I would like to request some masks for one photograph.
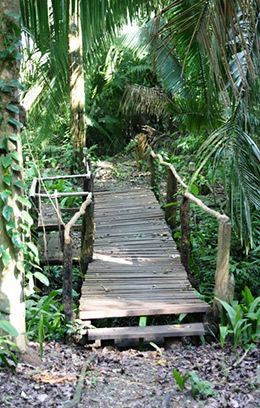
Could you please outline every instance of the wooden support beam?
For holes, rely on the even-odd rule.
[[[166,202],[167,204],[172,203],[176,203],[177,201],[177,179],[169,168],[167,170],[167,193]],[[177,204],[172,204],[174,205],[168,206],[165,209],[165,217],[168,224],[172,229],[175,228],[176,224]]]
[[[89,172],[88,172],[84,174],[63,175],[51,176],[41,178],[42,181],[51,180],[69,179],[85,178],[89,179],[91,177],[91,173]]]
[[[154,159],[152,155],[151,154],[149,158],[150,164],[150,172],[151,176],[150,183],[152,188],[155,188],[156,187],[155,172],[155,166]]]
[[[57,198],[64,197],[68,197],[87,196],[88,194],[88,192],[87,192],[81,191],[83,192],[71,192],[57,193]],[[45,198],[55,199],[55,195],[54,194],[40,193],[36,193],[35,195],[36,197]]]
[[[219,225],[218,244],[217,263],[215,279],[215,289],[214,293],[215,297],[225,301],[229,303],[233,298],[234,292],[234,288],[233,275],[229,275],[229,259],[231,236],[231,223],[226,223],[220,222]],[[216,321],[222,308],[221,304],[214,298],[213,307],[213,316]]]
[[[181,261],[185,268],[187,272],[189,271],[190,257],[190,250],[189,229],[189,201],[184,195],[182,201],[180,208],[180,212],[181,234],[181,245],[180,249],[181,255]]]
[[[80,264],[82,274],[86,274],[87,268],[88,268],[88,264],[92,261],[94,244],[95,230],[94,206],[94,197],[93,197],[91,202],[86,209],[82,219],[81,247]],[[93,195],[93,178],[84,180],[83,189],[92,193]]]
[[[71,323],[73,320],[73,305],[72,282],[72,243],[70,239],[69,243],[64,242],[63,251],[63,299],[65,319],[66,323]]]

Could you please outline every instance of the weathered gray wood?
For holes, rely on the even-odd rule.
[[[181,254],[181,261],[185,268],[187,272],[189,271],[190,257],[190,250],[189,229],[189,200],[185,197],[183,197],[182,202],[180,208],[180,212],[181,234],[181,246],[180,250]]]
[[[69,179],[85,178],[89,179],[91,176],[91,172],[87,172],[89,173],[82,174],[64,175],[50,176],[41,178],[42,181],[48,180],[52,180]]]
[[[109,328],[89,329],[87,333],[88,333],[88,340],[107,339],[116,339],[120,340],[123,339],[144,338],[148,338],[157,336],[160,337],[178,337],[198,335],[204,335],[205,333],[204,327],[202,323],[189,323],[191,324],[169,325],[150,326],[142,327],[119,327]]]
[[[154,160],[152,156],[149,156],[150,170],[151,177],[150,182],[152,188],[155,188],[156,186],[156,173]]]
[[[216,297],[229,303],[233,299],[234,293],[234,288],[232,284],[232,275],[229,275],[229,255],[230,251],[231,229],[231,223],[227,223],[219,222],[218,248],[217,259],[217,264],[215,278],[215,289],[214,293]],[[214,298],[213,307],[213,317],[217,320],[220,312],[222,308],[221,304]]]
[[[74,197],[81,196],[83,197],[88,195],[90,193],[86,192],[83,192],[83,191],[81,192],[70,192],[58,193],[57,195],[58,199],[60,197]],[[36,193],[35,195],[36,197],[45,198],[55,198],[54,194],[40,193]]]
[[[175,304],[163,306],[158,305],[154,304],[154,305],[147,303],[147,305],[139,307],[124,307],[120,305],[116,308],[109,308],[98,310],[99,309],[91,310],[90,308],[86,309],[80,311],[80,317],[82,320],[95,319],[99,319],[113,317],[141,316],[143,315],[147,316],[156,315],[174,314],[189,313],[195,313],[202,312],[204,313],[209,310],[209,307],[203,306],[200,304]]]
[[[80,259],[80,263],[81,271],[85,275],[89,264],[92,260],[93,256],[93,252],[95,233],[95,224],[94,209],[93,180],[92,176],[89,180],[84,180],[83,190],[87,192],[88,191],[92,193],[92,202],[88,207],[82,219],[81,243]],[[85,164],[89,166],[88,162]]]
[[[65,319],[66,323],[71,323],[73,320],[73,306],[72,283],[72,245],[71,240],[68,244],[64,243],[63,252],[63,299]]]
[[[166,204],[172,203],[176,203],[177,201],[177,179],[169,168],[167,170],[167,189]],[[177,206],[178,205],[174,204],[173,205],[165,207],[165,217],[168,224],[172,229],[175,228],[176,224]]]

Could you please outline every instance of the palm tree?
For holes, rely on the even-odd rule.
[[[196,2],[185,0],[178,0],[168,3],[155,18],[145,43],[150,45],[154,63],[163,85],[170,77],[172,86],[169,93],[160,92],[160,110],[169,114],[172,118],[185,120],[185,126],[199,132],[203,124],[207,136],[198,154],[198,166],[191,183],[209,159],[215,156],[214,167],[221,173],[228,200],[228,211],[244,245],[249,249],[253,244],[252,220],[256,209],[260,208],[259,193],[259,164],[260,154],[257,145],[259,141],[259,133],[257,134],[257,119],[260,107],[258,95],[259,95],[259,46],[260,6],[258,1],[244,1],[200,0]],[[142,90],[131,88],[126,96],[128,104],[131,98],[135,96],[135,106],[144,108]],[[146,90],[146,99],[150,94],[151,108],[156,108],[158,98],[153,98],[158,94],[158,90]],[[176,60],[181,67],[176,66]]]
[[[57,110],[57,105],[67,105],[70,101],[70,122],[71,136],[74,141],[76,155],[80,154],[85,143],[85,108],[88,88],[87,84],[88,72],[93,70],[92,63],[98,53],[98,49],[104,42],[107,37],[113,35],[118,27],[124,23],[131,16],[137,14],[140,10],[145,8],[142,1],[125,0],[121,1],[115,0],[111,1],[107,0],[95,1],[72,0],[52,1],[42,0],[40,3],[34,0],[20,0],[23,25],[28,28],[32,36],[34,43],[44,56],[45,61],[41,69],[44,74],[40,76],[42,91],[36,101],[35,106],[39,116],[46,110],[47,124],[52,122],[54,114]]]

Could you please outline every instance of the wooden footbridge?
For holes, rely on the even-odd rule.
[[[146,338],[200,335],[205,334],[201,316],[211,308],[200,299],[188,280],[187,274],[169,228],[165,220],[165,215],[151,189],[147,188],[115,189],[104,191],[91,191],[91,175],[89,171],[84,175],[74,176],[76,180],[82,181],[82,193],[55,193],[48,194],[41,191],[39,178],[34,181],[31,191],[31,198],[37,211],[39,237],[42,264],[64,264],[64,301],[71,309],[72,303],[68,305],[71,288],[67,271],[72,270],[72,263],[80,264],[85,277],[81,293],[79,312],[80,319],[89,322],[98,319],[137,316],[176,315],[184,313],[195,315],[195,323],[176,325],[88,329],[88,341],[99,339]],[[76,208],[59,208],[59,198],[67,194],[74,196],[80,195],[84,198],[80,213]],[[175,192],[173,187],[177,184],[169,179],[168,200],[173,200]],[[187,248],[185,237],[185,216],[182,238],[182,259],[184,259]],[[73,219],[66,224],[62,220],[63,214],[71,214]],[[50,205],[43,201],[47,198],[53,201]],[[76,224],[81,215],[83,224]],[[93,210],[94,209],[95,223],[93,223]],[[71,314],[67,320],[72,319]]]

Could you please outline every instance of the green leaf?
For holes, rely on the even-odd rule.
[[[3,201],[5,202],[12,193],[10,190],[6,189],[2,191],[1,196],[2,201]]]
[[[29,200],[27,198],[23,197],[18,197],[18,199],[17,199],[20,203],[29,208],[31,208],[31,204]]]
[[[2,319],[1,321],[0,319],[0,329],[4,330],[7,333],[12,336],[18,336],[18,332],[17,331],[10,322],[7,321]]]
[[[36,278],[46,286],[49,286],[49,281],[48,279],[43,273],[39,272],[35,272],[34,275],[35,279]]]
[[[8,121],[8,123],[13,124],[11,125],[17,126],[21,128],[23,127],[23,124],[15,119],[13,118],[9,118]]]
[[[6,107],[6,109],[17,114],[19,114],[19,108],[17,106],[10,104],[9,103]]]
[[[2,149],[6,151],[7,153],[8,151],[8,140],[6,136],[2,141],[0,147],[0,149]]]
[[[12,134],[8,136],[9,139],[16,142],[19,140],[19,136],[16,134]]]
[[[16,79],[14,79],[8,82],[9,86],[16,88],[18,88],[22,90],[23,91],[25,91],[25,87]]]
[[[191,187],[191,191],[196,197],[199,193],[199,190],[197,186],[194,184],[192,184]]]
[[[147,316],[141,316],[139,319],[139,326],[141,327],[145,327],[147,324]]]
[[[8,221],[10,221],[11,217],[12,217],[13,211],[12,207],[11,207],[7,205],[5,206],[4,207],[2,213],[4,218]]]
[[[11,260],[11,257],[9,253],[9,249],[5,250],[2,254],[2,261],[4,265],[4,267],[7,267],[9,264]]]
[[[20,180],[16,180],[14,184],[15,186],[21,188],[22,189],[26,189],[26,187],[25,183],[24,183]]]
[[[6,156],[7,157],[3,157],[1,161],[4,168],[8,168],[12,163],[12,159],[11,158]]]
[[[18,164],[15,163],[14,165],[13,163],[11,167],[13,171],[23,171],[24,170],[23,167]]]
[[[12,176],[10,175],[6,175],[3,177],[3,181],[6,185],[10,186],[12,182]]]
[[[10,221],[6,223],[6,230],[9,235],[13,233],[11,232],[16,228],[15,223],[14,221]]]
[[[19,272],[23,273],[25,272],[24,263],[20,261],[19,260],[16,264],[16,268],[17,268]]]
[[[22,160],[22,156],[16,151],[12,151],[10,154],[11,157],[18,162],[21,162]]]
[[[32,242],[28,242],[27,245],[37,258],[38,256],[39,255],[37,246],[33,243]]]
[[[21,18],[21,15],[17,13],[13,12],[5,12],[4,15],[15,19],[18,20]]]
[[[22,245],[21,234],[18,232],[14,233],[13,233],[11,237],[11,239],[14,245],[19,249],[23,246]]]
[[[22,211],[21,214],[22,219],[27,222],[29,226],[33,225],[33,220],[29,213],[26,211]]]

